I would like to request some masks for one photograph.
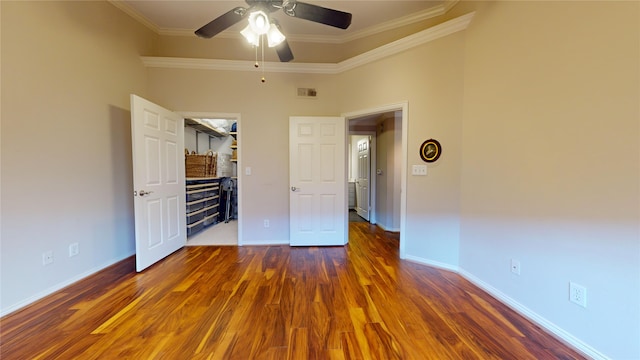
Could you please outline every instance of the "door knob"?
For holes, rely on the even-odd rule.
[[[295,192],[295,191],[299,190],[294,186],[292,186],[291,189],[291,191]]]
[[[139,193],[140,196],[143,196],[148,195],[154,192],[152,191],[148,191],[140,190]]]

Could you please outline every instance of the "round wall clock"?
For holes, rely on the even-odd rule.
[[[440,144],[437,140],[433,139],[429,139],[422,143],[420,150],[420,156],[424,162],[434,162],[440,157],[442,149]]]

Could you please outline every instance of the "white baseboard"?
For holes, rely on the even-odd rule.
[[[453,266],[449,264],[435,261],[419,257],[413,256],[408,256],[403,259],[413,262],[425,265],[442,269],[453,272],[458,273],[458,268],[457,266]]]
[[[406,256],[406,260],[457,273],[495,298],[513,310],[546,330],[556,337],[587,357],[596,360],[612,360],[608,357],[566,331],[503,293],[470,273],[456,266],[427,259],[413,256]]]
[[[136,254],[134,253],[123,256],[122,258],[117,258],[106,263],[100,265],[66,280],[36,294],[10,306],[0,310],[0,317],[2,317],[25,307],[72,284],[98,272],[127,258]]]
[[[392,232],[400,232],[400,228],[389,228],[384,225],[379,223],[375,223],[375,225],[376,225],[385,231]]]
[[[585,356],[595,360],[611,360],[611,359],[553,323],[530,309],[511,298],[497,289],[481,280],[465,270],[461,269],[457,272],[463,277],[491,295],[510,308],[548,331],[560,340],[566,343]]]

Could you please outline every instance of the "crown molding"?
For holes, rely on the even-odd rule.
[[[257,71],[254,66],[255,61],[224,60],[220,59],[204,59],[188,58],[166,57],[141,57],[144,66],[155,68],[172,68],[202,70],[235,71]],[[264,71],[274,73],[306,73],[335,74],[339,72],[337,64],[305,63],[294,63],[264,62]]]
[[[299,73],[322,74],[338,74],[393,55],[412,48],[435,40],[466,29],[474,17],[475,11],[443,23],[356,56],[338,63],[292,63],[264,62],[264,71],[274,73]],[[167,57],[141,57],[143,64],[147,67],[231,71],[255,71],[254,61],[244,61],[213,59],[202,59]]]
[[[293,35],[287,36],[288,40],[294,42],[323,43],[332,44],[341,44],[350,42],[386,31],[409,25],[445,14],[460,1],[458,0],[446,0],[441,4],[407,16],[392,20],[346,35],[329,36],[323,35]],[[139,13],[125,2],[118,0],[107,0],[112,4],[159,35],[166,36],[175,36],[194,37],[194,29],[183,29],[161,28]],[[227,38],[242,39],[241,35],[236,31],[225,30],[215,36],[222,38]]]
[[[195,30],[189,29],[164,28],[163,28],[158,28],[158,34],[164,36],[170,36],[191,37],[195,37]],[[221,38],[221,37],[230,38],[236,37],[239,38],[239,32],[237,35],[227,30],[226,30],[216,35],[216,37]]]
[[[474,12],[461,16],[411,35],[392,42],[339,63],[341,71],[346,71],[363,65],[401,52],[446,36],[466,29],[476,13]]]
[[[403,17],[382,23],[353,33],[349,35],[338,36],[338,43],[346,43],[376,34],[430,19],[444,14],[450,10],[453,6],[459,2],[459,0],[446,0],[443,4]]]
[[[147,18],[142,15],[136,10],[125,2],[117,0],[106,0],[110,3],[122,11],[130,16],[135,20],[142,24],[157,34],[161,34],[161,29],[157,25]]]

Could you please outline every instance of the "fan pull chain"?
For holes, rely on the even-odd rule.
[[[262,75],[261,82],[263,83],[267,82],[266,81],[264,74],[264,36],[260,36],[260,44],[262,55],[261,53],[262,61]]]
[[[258,58],[258,47],[256,46],[254,46],[255,52],[255,60],[254,67],[257,68],[259,67]]]
[[[262,84],[266,82],[264,67],[264,36],[260,34],[258,45],[254,46],[255,50],[255,60],[254,67],[257,69],[261,67],[262,75],[261,80]],[[261,64],[258,60],[258,48],[260,48],[261,52]]]

